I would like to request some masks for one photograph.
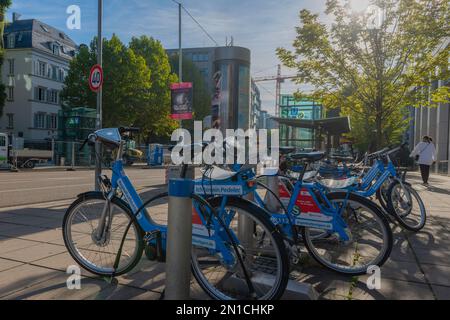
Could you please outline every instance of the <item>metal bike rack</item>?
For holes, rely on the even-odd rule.
[[[166,279],[165,300],[180,300],[189,299],[190,293],[191,265],[192,227],[192,201],[191,196],[193,188],[193,181],[188,179],[170,179],[168,191],[169,198],[168,205],[168,225],[166,251]]]

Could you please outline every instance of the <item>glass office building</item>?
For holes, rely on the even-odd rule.
[[[184,58],[191,60],[197,67],[203,76],[213,96],[215,92],[217,83],[217,79],[216,75],[220,72],[220,79],[218,85],[220,89],[220,103],[217,111],[221,130],[239,128],[248,129],[253,122],[251,116],[251,106],[250,108],[252,90],[251,90],[250,67],[250,50],[239,46],[228,46],[224,47],[182,48]],[[168,55],[177,55],[178,51],[176,48],[167,50]]]
[[[323,109],[321,104],[317,102],[305,99],[301,100],[297,100],[291,95],[280,95],[280,117],[283,118],[292,119],[315,120],[322,119],[324,115]],[[280,146],[294,146],[300,149],[305,148],[314,148],[317,134],[315,129],[309,128],[296,128],[281,124],[280,127]]]

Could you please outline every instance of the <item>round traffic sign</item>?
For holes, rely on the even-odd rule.
[[[95,92],[97,92],[101,87],[103,83],[103,71],[101,66],[97,64],[91,68],[89,78],[89,85],[91,90]]]

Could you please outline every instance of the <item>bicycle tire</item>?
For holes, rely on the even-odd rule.
[[[350,193],[348,196],[348,200],[361,204],[371,210],[373,214],[375,214],[381,223],[381,225],[385,232],[386,238],[386,248],[380,257],[376,257],[378,261],[375,261],[369,265],[376,265],[380,267],[384,264],[389,257],[393,246],[393,237],[391,228],[387,219],[381,210],[376,204],[369,200],[356,194]],[[353,271],[349,269],[347,270],[340,270],[331,266],[325,262],[316,254],[316,250],[314,250],[308,231],[308,227],[302,227],[302,236],[305,246],[312,257],[321,265],[335,272],[342,274],[354,276],[366,274],[367,270],[362,269]],[[333,192],[326,195],[330,201],[342,199],[344,202],[347,197],[347,192]]]
[[[265,300],[277,300],[282,296],[286,288],[289,276],[289,261],[286,247],[284,243],[283,236],[272,222],[271,222],[269,213],[253,203],[240,198],[228,197],[227,205],[242,209],[251,215],[265,227],[269,232],[279,253],[280,271],[280,276],[276,283],[275,289],[272,290],[269,296],[265,297]],[[196,266],[193,260],[192,268],[193,274],[195,278],[204,291],[211,297],[215,299],[222,299],[216,292],[212,291],[210,287],[205,283],[201,273],[196,267]],[[210,206],[214,208],[220,207],[223,197],[215,197],[207,200]]]
[[[68,251],[71,256],[78,264],[91,273],[101,276],[118,276],[127,273],[135,267],[141,259],[144,248],[143,239],[143,232],[134,215],[126,202],[116,197],[111,198],[111,203],[117,206],[130,217],[132,223],[138,232],[139,240],[137,241],[138,245],[135,257],[125,268],[110,272],[100,272],[86,264],[72,249],[72,245],[70,244],[67,226],[68,220],[71,216],[71,212],[82,203],[93,200],[106,200],[102,192],[90,192],[77,198],[69,207],[66,211],[63,221],[62,226],[63,240]]]
[[[399,183],[398,181],[394,181],[389,187],[387,194],[388,198],[388,209],[392,214],[395,218],[398,223],[404,228],[410,231],[417,232],[421,230],[425,225],[427,219],[426,210],[423,201],[417,191],[413,189],[411,185],[407,183],[403,183],[403,185],[407,190],[411,196],[415,197],[420,207],[421,217],[420,223],[414,226],[407,223],[402,215],[400,215],[398,211],[394,209],[393,200],[393,193],[394,189]],[[404,216],[410,215],[412,208],[410,208],[409,213]]]

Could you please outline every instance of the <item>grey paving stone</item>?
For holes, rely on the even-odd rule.
[[[61,272],[35,266],[32,266],[27,264],[23,264],[12,269],[0,272],[0,299],[5,296],[10,295],[18,291],[23,290],[39,283],[42,283],[61,274]]]
[[[399,280],[417,282],[424,283],[426,282],[425,277],[421,270],[416,262],[397,261],[390,259],[381,267],[381,277],[395,280]]]
[[[36,246],[38,246],[40,243],[28,240],[13,238],[4,238],[0,239],[0,256],[1,256],[6,253],[10,252],[24,249]]]
[[[450,287],[446,286],[432,285],[433,292],[435,293],[437,299],[440,300],[450,300]]]
[[[56,228],[58,229],[43,229],[38,231],[38,232],[27,234],[21,235],[20,238],[29,240],[41,242],[62,245],[64,245],[64,241],[62,236],[62,232],[61,228]]]
[[[61,270],[59,271],[65,272],[69,266],[78,265],[73,259],[68,252],[65,251],[59,254],[33,261],[32,264],[35,265],[52,269]],[[82,268],[80,268],[81,274],[88,277],[98,277]]]
[[[5,258],[11,259],[23,262],[30,262],[41,259],[67,251],[65,247],[51,244],[39,244],[39,245],[17,250],[12,251],[5,253],[0,254],[0,257]]]
[[[0,258],[0,272],[8,270],[14,268],[23,264],[23,263]]]
[[[431,284],[439,285],[450,286],[450,266],[434,265],[423,264],[422,266],[421,266],[428,280]]]
[[[423,264],[428,264],[439,265],[450,266],[450,251],[446,248],[433,249],[423,248],[416,248],[414,250],[420,263]]]
[[[361,277],[353,289],[352,296],[353,299],[362,300],[434,300],[434,296],[428,285],[406,281],[394,280],[383,278],[381,280],[381,289],[368,289],[366,282],[366,277]]]
[[[48,228],[41,227],[35,226],[27,226],[14,224],[6,223],[4,224],[0,223],[0,236],[15,237],[22,237],[33,234],[41,232],[47,230]]]

